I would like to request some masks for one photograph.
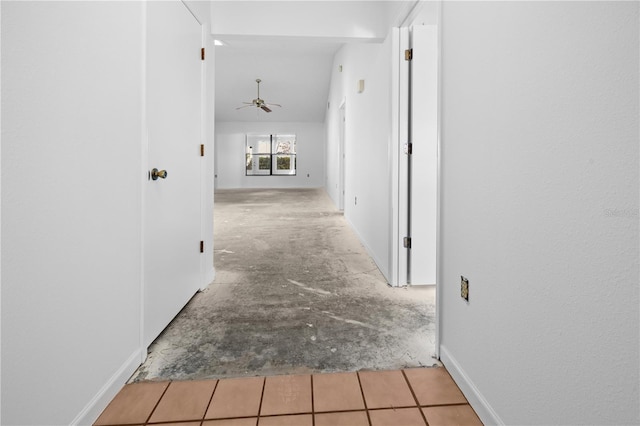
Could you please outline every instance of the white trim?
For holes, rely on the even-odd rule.
[[[207,27],[198,21],[201,27],[201,48],[205,49],[205,59],[201,61],[200,108],[200,142],[205,150],[204,156],[200,156],[200,237],[204,243],[204,251],[200,257],[200,290],[204,290],[208,285],[207,277],[208,273],[207,268],[207,259],[213,255],[213,248],[209,246],[205,233],[207,216],[207,199],[206,201],[207,185],[206,179],[207,173],[207,155],[210,155],[207,148],[207,76],[208,68],[206,54],[211,54],[214,52],[207,52],[209,47],[207,41]],[[214,220],[211,216],[208,220]]]
[[[441,361],[444,365],[475,411],[485,425],[503,425],[505,424],[479,390],[471,380],[464,370],[443,344],[440,348]]]
[[[438,117],[437,122],[437,166],[436,211],[436,297],[435,324],[435,354],[436,358],[440,359],[441,314],[442,300],[442,256],[441,220],[442,198],[442,171],[441,164],[442,142],[441,135],[442,113],[442,51],[442,0],[437,0],[437,48],[437,113]]]
[[[147,348],[144,342],[145,312],[145,257],[146,253],[145,246],[146,188],[148,182],[149,159],[147,109],[147,68],[146,64],[147,60],[147,19],[148,7],[146,2],[142,2],[140,6],[142,8],[141,37],[141,100],[141,170],[140,201],[141,199],[140,220],[140,292],[139,291],[140,303],[139,342],[140,364],[145,363],[147,356]]]
[[[408,284],[408,262],[409,256],[408,249],[404,248],[403,239],[408,234],[409,220],[409,195],[408,191],[409,185],[408,157],[404,152],[404,144],[410,142],[409,125],[409,98],[410,92],[409,69],[409,62],[404,59],[404,50],[410,48],[410,41],[409,28],[405,27],[400,28],[400,56],[395,60],[399,61],[399,144],[397,148],[398,154],[398,237],[395,243],[399,246],[398,257],[398,286],[404,286]]]
[[[139,366],[140,354],[140,350],[135,350],[114,374],[87,404],[79,414],[71,421],[70,425],[78,425],[93,424],[98,417],[117,394]]]
[[[195,13],[189,6],[187,2],[183,0],[180,0],[186,8],[191,14],[194,18],[201,26],[204,25]]]
[[[398,263],[400,246],[398,242],[400,241],[399,230],[399,158],[401,149],[400,134],[400,61],[401,52],[400,43],[400,28],[392,28],[390,33],[392,49],[391,50],[391,128],[391,135],[388,148],[390,197],[389,210],[390,223],[389,224],[389,284],[394,287],[399,286],[399,267]]]
[[[2,317],[1,313],[2,299],[2,281],[1,264],[0,267],[0,325]],[[2,172],[1,167],[1,158],[2,146],[1,141],[2,137],[0,132],[0,188],[2,188],[1,181]],[[1,89],[2,83],[2,70],[2,60],[0,54],[0,93],[2,93]],[[0,228],[0,259],[2,259],[1,252],[2,254],[2,238],[1,225]],[[1,334],[2,327],[0,326],[0,354],[3,354],[2,347],[2,341]],[[0,101],[0,128],[2,128],[2,106]],[[1,376],[2,378],[2,361],[0,355],[0,383],[2,383]],[[0,197],[0,223],[2,223],[1,219],[2,205],[2,197]],[[2,6],[0,1],[0,22],[2,22]],[[0,425],[2,422],[2,408],[0,402]],[[0,401],[2,401],[1,392],[2,385],[0,388]],[[0,31],[0,46],[2,45],[1,40],[2,36]]]
[[[338,207],[339,211],[344,213],[345,207],[346,176],[346,166],[345,162],[346,156],[346,97],[341,103],[338,110],[338,117],[339,123],[338,127],[339,135],[338,153],[339,155],[338,162],[339,166],[338,175]]]
[[[410,26],[422,9],[424,4],[424,0],[415,0],[413,4],[408,2],[403,8],[401,12],[397,21],[398,22],[397,26],[402,27],[406,27]]]

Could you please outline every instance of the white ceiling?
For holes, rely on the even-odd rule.
[[[333,57],[343,44],[349,42],[380,42],[384,39],[389,29],[404,17],[415,1],[261,1],[214,1],[212,5],[212,36],[226,44],[215,48],[216,121],[323,122],[325,116]],[[281,108],[274,107],[271,114],[253,107],[236,110],[244,102],[251,102],[256,96],[256,78],[261,78],[260,97],[269,103],[282,104]]]
[[[307,42],[295,39],[276,41],[228,41],[228,46],[216,46],[216,121],[276,121],[299,122],[323,122],[328,94],[331,70],[334,53],[340,48],[341,44],[333,42]],[[282,108],[272,107],[273,112],[268,114],[256,107],[252,107],[236,110],[244,102],[251,102],[257,95],[256,78],[261,78],[260,97],[268,103],[281,104]]]

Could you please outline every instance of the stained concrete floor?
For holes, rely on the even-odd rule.
[[[323,189],[298,189],[218,190],[215,196],[214,232],[216,279],[206,290],[197,294],[151,346],[148,358],[130,380],[178,380],[304,373],[393,369],[434,365],[435,291],[432,287],[390,288],[341,213],[336,209]]]

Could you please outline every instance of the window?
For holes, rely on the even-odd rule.
[[[296,135],[288,134],[266,135],[254,135],[246,134],[246,149],[245,153],[246,175],[251,176],[278,175],[283,175],[296,176]]]

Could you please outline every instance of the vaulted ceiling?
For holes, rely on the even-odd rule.
[[[344,43],[374,43],[383,41],[391,27],[398,25],[417,1],[268,1],[237,1],[213,1],[212,6],[212,37],[223,42],[223,46],[216,46],[215,61],[216,121],[232,121],[323,122],[325,115],[333,57]],[[245,102],[251,102],[256,96],[256,78],[261,78],[260,99],[281,105],[268,114],[254,107],[235,110]]]

